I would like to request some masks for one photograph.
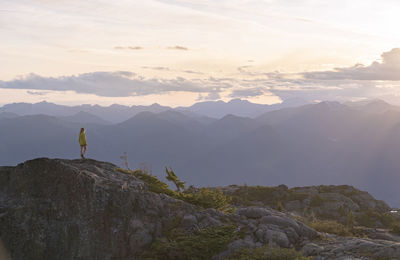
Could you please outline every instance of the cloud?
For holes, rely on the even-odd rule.
[[[115,46],[114,49],[119,50],[140,50],[144,49],[144,47],[138,46]]]
[[[282,99],[299,98],[310,101],[317,100],[337,100],[341,101],[365,98],[380,98],[393,101],[393,97],[397,98],[400,104],[400,49],[394,49],[382,54],[382,59],[374,62],[368,66],[358,64],[351,67],[336,68],[330,71],[318,71],[294,73],[269,72],[257,71],[257,67],[248,65],[238,67],[239,77],[236,73],[228,77],[208,77],[191,78],[179,77],[166,79],[158,77],[146,78],[130,71],[100,72],[95,72],[69,76],[55,77],[43,77],[35,74],[31,74],[8,81],[0,81],[0,88],[7,89],[24,89],[29,90],[31,95],[36,95],[44,91],[73,91],[77,93],[90,94],[106,97],[119,97],[142,96],[154,94],[160,95],[176,92],[198,94],[198,100],[217,100],[223,98],[255,98],[276,95]],[[151,67],[145,66],[141,68],[163,71],[170,73],[180,72],[192,74],[201,74],[201,72],[186,70],[174,70],[167,67]]]
[[[400,104],[400,49],[396,48],[381,54],[381,60],[375,61],[367,66],[359,64],[349,67],[336,68],[329,71],[317,71],[293,73],[269,72],[257,71],[255,67],[247,66],[242,66],[237,68],[239,75],[243,75],[248,78],[239,82],[241,86],[246,88],[235,88],[230,95],[232,97],[249,97],[261,95],[265,93],[272,93],[284,100],[291,98],[301,98],[309,101],[318,100],[337,100],[341,101],[368,98],[380,98],[395,103]]]
[[[146,69],[156,70],[161,71],[170,71],[170,68],[166,67],[159,66],[155,67],[142,66],[141,68]]]
[[[190,74],[204,75],[204,73],[196,71],[190,70],[182,70],[182,72]]]
[[[172,50],[179,50],[186,51],[190,50],[186,47],[175,45],[177,46],[173,46],[167,47],[167,49]]]
[[[7,89],[23,89],[43,91],[47,90],[58,91],[73,91],[84,94],[94,94],[99,96],[110,97],[142,96],[153,94],[161,94],[171,92],[185,92],[204,93],[206,94],[213,93],[212,96],[216,96],[215,93],[221,92],[225,89],[232,89],[232,84],[223,80],[211,79],[198,79],[190,80],[180,77],[173,79],[151,78],[144,78],[134,73],[127,71],[118,71],[114,72],[97,72],[80,74],[76,76],[48,77],[44,77],[34,74],[20,77],[11,81],[0,81],[0,88]]]
[[[244,98],[255,97],[260,96],[265,94],[265,88],[259,87],[257,88],[249,88],[233,90],[231,94],[229,96],[233,98]]]
[[[168,67],[158,66],[141,66],[141,68],[145,69],[161,71],[177,72],[181,72],[189,74],[204,75],[204,73],[196,71],[190,70],[174,70]]]
[[[43,96],[48,94],[50,92],[46,91],[28,91],[26,92],[30,95]]]
[[[357,64],[351,67],[340,68],[336,68],[332,71],[312,72],[303,73],[303,75],[306,79],[329,80],[383,80],[396,81],[400,80],[400,48],[396,48],[389,51],[385,52],[381,55],[382,59],[382,62],[376,61],[367,67],[362,64]]]
[[[87,53],[90,51],[83,49],[68,49],[67,52],[74,53]]]
[[[197,97],[196,101],[211,101],[220,100],[221,98],[220,94],[216,92],[211,92],[206,95],[199,94],[198,99]]]

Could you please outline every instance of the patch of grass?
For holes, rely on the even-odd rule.
[[[326,220],[314,220],[314,221],[310,223],[310,227],[311,227],[320,232],[322,232],[339,235],[340,236],[353,236],[353,234],[349,228],[342,224],[337,222],[338,221]]]
[[[396,223],[392,223],[392,225],[390,227],[391,232],[396,233],[394,234],[400,235],[400,222],[394,222]]]
[[[213,208],[225,212],[229,212],[232,208],[230,203],[231,201],[231,197],[226,195],[219,189],[204,188],[196,189],[190,192],[175,191],[169,188],[168,184],[160,180],[155,176],[145,172],[146,171],[138,170],[133,171],[119,168],[118,171],[127,174],[134,176],[142,181],[147,184],[149,191],[157,193],[161,193],[166,194],[177,199],[179,199],[191,204],[204,208]],[[180,182],[174,173],[174,183]]]
[[[246,206],[257,205],[261,202],[264,205],[268,206],[277,210],[283,209],[285,204],[290,201],[303,201],[310,198],[310,194],[303,192],[299,192],[294,189],[289,189],[285,186],[282,185],[277,187],[253,186],[241,186],[236,189],[231,195],[233,199],[233,204]]]
[[[273,187],[253,186],[242,186],[237,189],[237,190],[233,192],[232,197],[233,197],[235,202],[242,205],[252,201],[259,201],[264,203],[267,204],[267,205],[276,201],[273,199],[273,192],[277,189]]]
[[[179,228],[181,225],[183,218],[182,216],[177,216],[171,220],[163,229],[163,235],[167,237],[172,237],[175,232],[181,232],[183,231]]]
[[[317,194],[318,195],[314,195],[311,199],[310,203],[310,207],[317,207],[321,206],[324,202],[324,200],[321,196]]]
[[[278,200],[277,205],[276,207],[278,211],[282,212],[284,209],[284,208],[281,201],[279,201]]]
[[[166,194],[170,196],[176,196],[178,193],[169,188],[168,184],[165,183],[160,180],[155,176],[145,172],[141,170],[133,170],[135,171],[118,168],[117,170],[123,173],[131,175],[141,180],[147,184],[149,191],[157,193],[161,193]]]
[[[179,193],[178,198],[183,200],[189,203],[205,208],[212,208],[217,209],[223,212],[229,211],[230,208],[232,208],[230,203],[232,198],[224,194],[221,189],[200,188],[197,191],[188,193]]]
[[[351,228],[353,228],[355,225],[355,218],[354,214],[350,211],[349,210],[346,214],[346,218],[345,223],[346,227]]]
[[[225,259],[229,260],[310,260],[312,257],[305,257],[300,253],[292,249],[278,248],[266,246],[255,248],[242,248],[237,250],[232,254]]]
[[[293,201],[297,200],[301,201],[306,199],[310,197],[310,195],[306,193],[291,191],[290,191],[286,197],[285,200],[288,201]]]
[[[372,210],[373,209],[369,209],[361,213],[356,216],[356,220],[358,224],[367,227],[374,228],[381,225],[379,225],[381,222],[381,214]]]
[[[399,222],[398,221],[391,213],[387,212],[385,213],[381,213],[380,216],[380,220],[382,224],[386,227],[390,227],[394,224]]]
[[[282,185],[277,187],[253,186],[241,186],[237,189],[231,194],[232,198],[232,203],[236,205],[250,206],[254,205],[258,205],[261,203],[272,208],[279,210],[279,208],[283,209],[284,204],[290,200],[294,200],[301,199],[305,196],[301,194],[293,194],[288,190],[286,186]],[[278,202],[279,200],[282,207],[281,208]],[[298,198],[295,197],[298,195]]]
[[[369,209],[356,216],[356,220],[358,224],[366,227],[375,228],[387,228],[391,229],[393,225],[394,226],[397,225],[398,221],[392,214],[388,212],[384,213],[380,213],[375,211],[371,209]]]
[[[170,260],[184,260],[188,259],[195,260],[208,260],[213,256],[226,249],[227,245],[231,242],[239,238],[240,238],[240,232],[235,225],[224,225],[226,226],[208,227],[210,228],[201,229],[191,234],[186,235],[182,232],[171,232],[167,239],[168,240],[159,240],[153,243],[148,251],[144,253],[140,259],[145,260],[155,259]]]

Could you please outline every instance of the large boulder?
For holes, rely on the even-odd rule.
[[[15,167],[0,167],[0,233],[4,246],[14,259],[134,259],[138,256],[152,243],[153,239],[162,236],[163,229],[172,221],[180,216],[184,219],[182,228],[191,228],[196,225],[196,218],[197,210],[192,205],[178,201],[166,195],[149,192],[141,181],[132,176],[116,171],[115,165],[91,160],[60,160],[36,159],[19,165]],[[219,217],[211,213],[207,213],[209,217],[219,221]]]

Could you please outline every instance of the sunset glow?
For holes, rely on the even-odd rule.
[[[233,98],[247,99],[259,103],[276,103],[290,96],[297,96],[307,99],[346,99],[371,98],[370,91],[363,92],[345,91],[306,96],[300,91],[304,85],[322,88],[332,85],[332,81],[305,81],[300,84],[279,80],[275,76],[304,79],[304,73],[323,71],[332,71],[336,68],[349,68],[357,64],[368,66],[374,62],[382,62],[381,54],[400,46],[400,38],[396,28],[400,21],[398,13],[400,3],[391,0],[377,1],[277,1],[273,0],[197,1],[188,0],[156,1],[96,1],[4,0],[0,9],[0,55],[3,66],[0,72],[1,104],[12,102],[45,100],[66,104],[92,103],[107,104],[118,102],[126,104],[149,104],[157,102],[174,106],[185,105],[204,100],[229,100]],[[72,92],[67,97],[55,87],[39,90],[26,81],[23,88],[14,81],[31,74],[44,78],[74,77],[79,79],[82,74],[119,71],[134,73],[135,79],[160,81],[184,79],[180,90],[163,91],[159,89],[141,94],[137,93],[134,85],[130,94],[116,95],[119,97],[102,96],[95,92],[86,93]],[[373,81],[359,83],[346,78],[346,82],[337,82],[335,87],[356,84],[376,85]],[[374,91],[373,97],[386,98],[387,92]],[[397,79],[389,84],[396,87],[388,94],[393,97],[397,92]],[[290,88],[294,92],[283,95],[278,88]],[[191,88],[188,84],[209,88],[203,91]],[[34,90],[42,91],[39,96]],[[110,82],[110,88],[117,83]]]

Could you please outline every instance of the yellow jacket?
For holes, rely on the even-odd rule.
[[[81,132],[79,135],[79,143],[82,147],[83,146],[87,145],[87,142],[85,132]]]

